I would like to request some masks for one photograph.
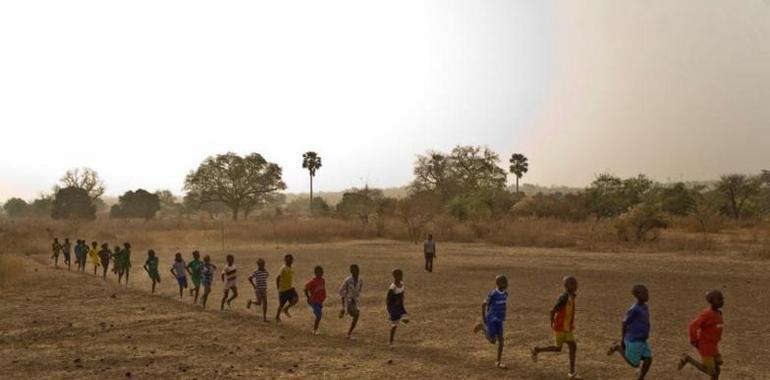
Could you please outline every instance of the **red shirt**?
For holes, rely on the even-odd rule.
[[[694,320],[689,325],[689,336],[690,342],[696,345],[701,356],[710,357],[719,355],[718,346],[722,336],[723,328],[723,319],[721,311],[719,311],[709,308],[704,311]]]
[[[325,281],[323,278],[319,278],[315,277],[306,284],[305,289],[310,295],[309,300],[310,303],[314,303],[321,304],[325,301],[326,296],[325,285]]]

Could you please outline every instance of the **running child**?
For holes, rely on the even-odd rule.
[[[68,270],[71,270],[71,250],[72,248],[71,243],[68,238],[65,238],[64,242],[62,246],[62,253],[64,257],[64,261],[67,266],[68,266]]]
[[[569,351],[569,379],[583,379],[576,372],[575,368],[577,344],[574,335],[575,301],[578,284],[577,279],[572,276],[566,276],[563,281],[565,289],[550,312],[550,318],[554,336],[554,345],[543,347],[534,346],[531,350],[531,358],[535,363],[538,358],[538,354],[542,352],[561,352],[564,344],[567,344]]]
[[[78,239],[74,250],[76,258],[77,270],[80,271],[85,271],[85,264],[86,256],[88,251],[88,247],[85,243],[86,240]]]
[[[288,310],[298,302],[298,295],[293,285],[293,278],[294,270],[292,266],[294,259],[290,253],[284,256],[284,264],[281,268],[279,274],[276,278],[276,284],[279,294],[279,305],[275,319],[277,323],[281,321],[280,317],[281,313],[285,314],[288,318],[292,317]]]
[[[234,264],[234,255],[226,255],[227,266],[223,270],[221,276],[222,280],[225,284],[224,290],[224,294],[221,303],[220,310],[224,310],[225,302],[229,309],[231,306],[231,302],[238,296],[237,287],[237,280],[236,276],[237,274],[237,270]],[[233,295],[228,299],[228,295],[231,290]]]
[[[58,261],[59,255],[62,249],[62,245],[59,242],[58,238],[54,238],[54,240],[52,244],[52,254],[51,258],[54,260],[55,266],[56,267],[58,267]]]
[[[156,284],[161,282],[161,280],[158,268],[159,266],[159,260],[154,250],[150,249],[147,253],[148,257],[143,267],[148,274],[152,282],[152,293],[155,294]]]
[[[706,299],[710,306],[705,310],[694,320],[689,325],[689,339],[691,343],[698,351],[701,357],[701,363],[686,354],[683,353],[678,365],[679,370],[683,369],[688,363],[701,372],[705,373],[713,380],[718,380],[721,372],[721,366],[723,363],[718,347],[720,341],[722,336],[724,323],[721,309],[724,305],[724,295],[718,290],[711,290],[706,295]]]
[[[128,242],[124,243],[124,248],[119,251],[117,258],[118,282],[120,283],[123,276],[125,275],[125,286],[128,286],[129,275],[131,264],[130,260],[131,250],[131,246]]]
[[[204,292],[201,298],[201,302],[204,309],[205,309],[208,297],[211,291],[211,287],[213,282],[215,272],[217,268],[215,265],[210,262],[210,257],[206,255],[203,260],[203,264],[200,268],[200,272],[201,280]]]
[[[648,305],[649,295],[648,289],[643,285],[635,285],[632,290],[633,295],[637,301],[626,313],[622,323],[621,338],[620,343],[615,343],[607,353],[608,357],[617,352],[632,368],[641,368],[637,380],[643,380],[648,372],[652,363],[652,353],[648,341],[650,330],[650,318]]]
[[[194,299],[193,304],[197,303],[201,283],[200,272],[200,268],[203,263],[200,259],[200,252],[196,250],[192,252],[193,260],[187,264],[187,268],[186,269],[190,276],[193,287],[190,290],[190,295],[194,295]]]
[[[248,279],[250,283],[253,287],[255,292],[255,302],[249,299],[247,302],[247,310],[253,304],[262,306],[263,321],[268,323],[267,316],[267,282],[269,275],[265,268],[265,260],[261,258],[257,260],[257,270],[251,274]]]
[[[181,253],[176,253],[175,258],[170,271],[175,277],[178,283],[179,287],[179,296],[181,301],[183,299],[183,295],[184,289],[188,288],[187,279],[187,268],[186,264],[183,259]]]
[[[99,255],[100,263],[103,269],[103,278],[106,278],[106,274],[108,270],[112,254],[107,243],[103,243],[100,252],[99,250]]]
[[[342,309],[339,314],[339,318],[343,318],[347,314],[351,316],[352,320],[347,335],[347,337],[350,341],[355,339],[352,333],[356,326],[360,316],[359,301],[363,285],[363,281],[360,277],[360,270],[357,264],[352,264],[350,267],[350,271],[351,275],[344,280],[340,288],[339,292],[342,299]]]
[[[322,317],[323,305],[326,298],[325,281],[323,277],[324,272],[322,266],[315,266],[314,271],[315,277],[308,282],[304,288],[304,292],[307,298],[307,302],[311,308],[315,317],[313,330],[313,334],[317,336],[320,322]]]
[[[112,256],[113,268],[112,270],[115,275],[118,275],[119,270],[118,265],[119,267],[119,260],[121,249],[121,247],[116,245],[113,250]]]
[[[394,281],[390,286],[386,298],[386,308],[389,314],[389,318],[391,325],[389,341],[389,345],[393,345],[396,331],[399,323],[407,324],[409,321],[407,313],[404,306],[404,298],[405,286],[403,282],[403,271],[400,269],[395,269],[392,273]]]
[[[98,244],[96,241],[92,241],[91,245],[91,249],[88,251],[88,255],[91,260],[92,264],[93,264],[94,272],[93,272],[96,277],[97,273],[97,268],[98,268],[100,264],[99,249]]]
[[[482,304],[482,317],[481,322],[474,327],[473,332],[477,333],[482,330],[486,339],[492,344],[497,344],[497,359],[495,366],[502,369],[507,368],[501,361],[504,344],[504,323],[506,316],[508,292],[507,294],[508,281],[506,276],[502,275],[498,275],[495,280],[496,284],[496,288],[491,290],[484,302]]]

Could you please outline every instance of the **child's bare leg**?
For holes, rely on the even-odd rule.
[[[348,336],[350,337],[357,324],[359,317],[360,314],[357,311],[352,317],[352,321],[348,332]]]
[[[653,358],[652,360],[651,356],[650,358],[643,358],[642,361],[641,369],[638,378],[638,380],[644,380],[651,366]]]
[[[198,300],[199,296],[199,294],[200,286],[197,286],[193,289],[195,290],[194,295],[194,299],[193,303],[196,304]]]
[[[224,306],[229,294],[229,289],[225,289],[224,291],[224,295],[221,301],[220,311],[224,309]]]
[[[314,331],[318,331],[318,330],[320,323],[321,319],[320,317],[316,317],[314,324]]]
[[[577,347],[575,342],[567,342],[567,345],[569,349],[570,374],[572,374],[576,373],[575,371],[576,353]]]
[[[280,315],[282,313],[284,306],[287,303],[285,302],[287,301],[283,300],[281,301],[280,302],[277,311],[275,319],[276,321],[280,321],[281,320]]]
[[[126,269],[125,274],[125,284],[126,288],[128,286],[129,278],[129,269]]]
[[[504,338],[502,334],[500,334],[500,335],[497,339],[498,346],[497,355],[497,361],[498,365],[500,365],[504,346]]]
[[[562,350],[562,346],[556,346],[552,345],[552,346],[541,347],[535,346],[532,351],[536,354],[538,354],[544,352],[561,352]]]
[[[263,321],[267,322],[267,303],[265,299],[260,299],[261,297],[257,300],[262,302],[263,317]]]
[[[183,298],[183,293],[184,289],[180,284],[179,289],[179,295],[181,301]]]
[[[206,306],[207,301],[210,291],[210,287],[206,287],[205,289],[204,287],[204,293],[202,297],[202,305],[205,310]]]
[[[230,306],[232,301],[236,298],[237,298],[238,294],[237,288],[233,287],[232,290],[232,295],[227,301],[227,305]]]
[[[287,316],[290,316],[289,309],[297,304],[298,300],[297,298],[294,298],[290,300],[288,305],[286,305],[283,311]]]

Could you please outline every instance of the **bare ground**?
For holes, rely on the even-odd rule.
[[[566,379],[567,354],[543,355],[537,364],[529,361],[529,346],[549,343],[548,311],[561,291],[560,279],[566,274],[575,274],[581,283],[577,303],[578,369],[586,379],[632,379],[636,373],[617,357],[608,358],[604,352],[618,336],[622,314],[633,301],[629,293],[633,283],[642,282],[650,288],[653,331],[651,342],[655,359],[649,379],[705,379],[690,368],[676,373],[676,360],[681,351],[696,354],[688,345],[685,326],[706,305],[702,295],[711,287],[725,291],[725,334],[721,348],[725,361],[722,379],[770,379],[767,314],[770,297],[766,288],[770,263],[725,255],[598,253],[552,249],[508,248],[476,244],[441,244],[434,274],[423,273],[420,248],[412,244],[387,241],[359,241],[355,242],[285,246],[255,245],[232,250],[240,270],[239,282],[241,293],[230,312],[218,312],[222,282],[216,281],[207,311],[191,303],[190,297],[178,302],[176,283],[168,271],[176,247],[159,247],[163,280],[159,295],[150,295],[148,278],[140,268],[146,247],[135,250],[130,288],[119,286],[111,275],[107,280],[52,267],[46,255],[23,257],[27,269],[0,293],[0,377],[5,379],[56,378],[68,379],[125,378],[129,372],[134,379],[329,378],[477,379],[491,376],[515,379]],[[245,276],[252,271],[257,257],[266,257],[272,285],[283,255],[291,251],[296,257],[297,286],[311,278],[313,265],[324,265],[330,295],[319,336],[311,336],[312,316],[305,306],[294,309],[294,317],[279,325],[260,321],[244,304],[252,294]],[[495,347],[470,331],[480,315],[480,304],[498,273],[507,274],[511,283],[504,358],[509,370],[494,369]],[[344,339],[348,321],[336,318],[340,303],[335,291],[353,261],[361,266],[365,287],[357,342]],[[383,304],[392,268],[403,268],[407,285],[406,306],[414,323],[399,328],[396,347],[387,346],[388,325]],[[269,315],[274,314],[276,294],[271,286]],[[221,267],[223,254],[218,252],[211,257]],[[181,247],[187,257],[193,247]]]

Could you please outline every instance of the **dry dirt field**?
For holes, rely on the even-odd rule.
[[[135,247],[130,287],[117,286],[115,277],[102,278],[53,268],[46,255],[18,256],[27,269],[0,292],[0,375],[4,379],[117,379],[129,377],[136,379],[219,379],[242,378],[307,379],[455,379],[459,378],[564,379],[567,372],[567,354],[543,355],[537,364],[529,361],[529,346],[550,342],[548,311],[561,291],[562,275],[576,274],[580,285],[577,305],[578,369],[586,379],[632,379],[635,373],[616,357],[608,358],[604,351],[619,334],[619,321],[632,300],[629,291],[635,282],[650,286],[653,331],[651,342],[655,358],[649,379],[705,379],[691,368],[676,373],[675,362],[680,352],[691,352],[686,336],[687,322],[706,306],[703,295],[708,288],[722,288],[726,295],[725,334],[721,347],[725,362],[722,379],[770,379],[767,315],[770,293],[766,288],[770,263],[717,254],[701,255],[678,253],[596,253],[556,249],[508,248],[477,244],[440,244],[434,274],[422,272],[421,248],[413,244],[387,241],[356,241],[352,242],[297,245],[255,245],[232,250],[238,266],[241,293],[230,312],[217,311],[222,282],[216,281],[208,310],[178,300],[176,284],[168,270],[175,247],[159,247],[163,280],[159,295],[150,295],[148,278],[141,269],[147,247]],[[258,257],[266,258],[272,284],[284,253],[295,254],[297,284],[311,278],[313,265],[323,264],[330,293],[320,335],[311,336],[312,318],[307,307],[300,307],[280,325],[262,322],[244,305],[252,293],[245,279]],[[507,275],[511,283],[504,357],[508,370],[494,368],[495,348],[470,330],[479,317],[480,304],[499,272]],[[344,340],[348,320],[336,319],[340,304],[335,292],[351,263],[359,263],[365,283],[361,318],[356,342]],[[407,287],[406,307],[414,323],[399,328],[396,346],[387,347],[388,324],[383,306],[392,268],[403,268]],[[224,255],[215,247],[199,247],[221,267]],[[270,314],[275,311],[276,291],[270,287]],[[193,247],[180,247],[187,259]]]

